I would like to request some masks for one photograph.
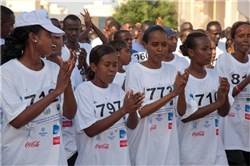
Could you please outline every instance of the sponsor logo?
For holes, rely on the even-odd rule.
[[[193,132],[192,135],[193,137],[204,136],[205,135],[205,131],[199,131],[197,132]]]
[[[215,119],[215,127],[218,127],[219,125],[219,120],[217,119]]]
[[[174,113],[170,112],[168,114],[168,119],[169,121],[173,120],[173,114]]]
[[[31,142],[26,142],[25,144],[25,148],[38,148],[40,145],[40,141],[33,141]]]
[[[161,114],[158,114],[156,118],[157,121],[161,121],[163,119]]]
[[[109,149],[109,144],[96,144],[95,147],[95,149]]]
[[[250,98],[246,98],[246,101],[249,102],[250,102]]]
[[[120,147],[127,147],[128,145],[127,140],[120,140]]]
[[[126,131],[124,130],[120,130],[119,133],[119,137],[121,138],[125,138],[126,136]]]
[[[152,117],[150,115],[147,119],[148,123],[152,123]]]
[[[71,127],[73,124],[72,120],[65,120],[67,121],[63,121],[62,126],[63,127]]]
[[[245,105],[245,112],[250,112],[250,105]]]
[[[95,135],[97,136],[95,137],[97,141],[100,141],[101,140],[101,136],[98,134],[99,135]]]
[[[49,108],[46,109],[42,112],[46,115],[50,114],[51,113],[51,109]]]
[[[216,131],[216,135],[219,135],[219,129],[217,127]]]
[[[245,119],[248,120],[250,120],[250,114],[245,113],[247,114],[245,114]]]
[[[170,101],[170,106],[174,105],[173,104],[173,100]]]
[[[54,126],[53,124],[53,135],[58,134],[59,133],[59,129],[60,129],[59,125],[55,124]]]
[[[42,130],[39,132],[39,135],[43,137],[47,135],[47,132],[46,132],[44,127],[40,129]]]
[[[240,104],[237,104],[235,107],[236,112],[237,111],[240,111],[241,109]]]
[[[192,129],[197,129],[198,122],[196,121],[192,121]]]
[[[60,143],[60,136],[56,136],[58,137],[53,137],[53,145],[61,144]]]
[[[168,123],[168,129],[172,129],[172,123]]]
[[[150,131],[151,131],[156,129],[157,127],[157,125],[153,124],[152,126],[151,124]]]
[[[227,116],[230,117],[235,117],[235,113],[231,111],[230,111]]]
[[[113,140],[115,137],[113,132],[110,132],[108,138],[111,140]]]
[[[209,122],[210,121],[206,120],[204,125],[202,125],[206,128],[209,128],[210,126]]]
[[[57,111],[60,111],[60,104],[57,104],[56,107]]]

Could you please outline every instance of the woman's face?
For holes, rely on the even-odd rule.
[[[50,55],[52,52],[52,33],[44,29],[43,29],[38,33],[37,38],[37,42],[36,45],[35,43],[36,49],[40,55]]]
[[[150,33],[148,37],[148,43],[144,44],[146,45],[144,46],[147,51],[148,55],[148,61],[151,61],[155,63],[160,64],[162,61],[168,48],[167,40],[167,36],[165,32],[158,31],[154,31]]]
[[[60,36],[52,35],[52,43],[55,47],[52,48],[52,55],[57,55],[55,56],[60,55],[61,55],[62,45],[63,47],[63,41],[62,36]]]
[[[211,63],[212,55],[211,41],[206,37],[195,38],[196,46],[196,48],[192,49],[191,49],[189,54],[192,55],[191,62],[203,66]]]
[[[236,32],[233,40],[234,44],[234,50],[236,51],[243,52],[241,53],[246,54],[248,52],[250,45],[250,25],[244,24],[240,26],[236,29]]]
[[[131,59],[131,55],[130,51],[129,46],[122,48],[119,52],[119,61],[121,61],[121,64],[124,65],[128,65],[130,63]]]
[[[98,64],[96,65],[92,63],[91,65],[91,69],[95,72],[95,75],[93,81],[97,86],[102,87],[104,88],[108,86],[108,84],[112,83],[115,76],[118,70],[118,62],[117,55],[114,53],[110,53],[101,57],[101,58]]]

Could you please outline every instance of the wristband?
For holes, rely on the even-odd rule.
[[[140,120],[141,118],[139,111],[140,110],[142,109],[140,109],[136,111],[137,115],[137,116]]]
[[[236,92],[240,93],[241,91],[241,89],[237,86],[235,86],[235,88]]]

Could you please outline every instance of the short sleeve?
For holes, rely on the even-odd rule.
[[[85,83],[81,83],[77,88],[75,92],[75,94],[77,102],[77,107],[78,105],[77,112],[75,118],[76,124],[76,128],[79,133],[83,132],[83,129],[87,128],[93,124],[97,121],[97,118],[95,116],[95,110],[93,102],[93,98],[91,96],[91,88],[84,82]]]

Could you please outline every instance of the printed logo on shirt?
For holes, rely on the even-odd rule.
[[[168,114],[168,120],[171,121],[173,120],[173,114],[174,113],[170,112]]]
[[[194,96],[191,92],[189,95],[190,98],[194,100]]]
[[[196,121],[192,121],[192,129],[197,129],[198,122]]]
[[[250,102],[250,98],[246,98],[246,102]]]
[[[120,140],[120,147],[127,147],[128,145],[127,140]]]
[[[53,145],[56,145],[60,144],[60,136],[56,136],[58,137],[53,137]]]
[[[204,125],[202,125],[206,128],[209,128],[210,126],[209,120],[206,120]]]
[[[115,138],[114,132],[110,132],[108,137],[111,141],[112,140]]]
[[[124,130],[120,130],[119,133],[119,137],[121,138],[125,138],[126,136],[126,131]]]
[[[39,131],[39,135],[43,137],[47,135],[48,134],[45,129],[46,128],[42,127],[40,133]]]
[[[156,124],[152,124],[150,128],[150,132],[157,129],[157,125]]]
[[[192,136],[195,137],[205,136],[205,131],[199,131],[198,132],[194,132],[193,131]]]
[[[33,141],[31,142],[26,142],[25,144],[25,148],[38,148],[40,145],[40,141]]]
[[[169,105],[172,106],[173,106],[173,102],[175,101],[171,100]]]
[[[245,105],[245,118],[246,120],[250,120],[250,105]]]
[[[218,129],[219,125],[219,120],[217,119],[215,119],[215,123],[216,131],[216,135],[219,135],[219,127]]]
[[[73,126],[73,121],[71,120],[66,120],[62,122],[62,127],[69,127]]]
[[[250,113],[250,105],[245,105],[245,112],[246,112]]]
[[[102,140],[101,139],[101,137],[99,133],[98,135],[96,135],[95,139],[98,141]]]
[[[236,104],[235,109],[236,111],[240,111],[241,109],[240,104]]]
[[[168,129],[172,129],[172,123],[168,123]]]
[[[96,144],[95,147],[95,149],[105,149],[103,150],[109,149],[109,144]]]
[[[60,111],[60,104],[57,104],[56,107],[57,111]]]
[[[161,114],[157,114],[156,120],[159,121],[161,121],[163,119]]]
[[[53,135],[58,134],[59,133],[59,129],[60,129],[59,125],[55,124],[54,126],[53,124]]]
[[[148,116],[147,121],[148,123],[152,123],[152,117],[150,116]]]
[[[51,113],[51,109],[49,108],[46,109],[42,112],[46,115],[50,114]]]
[[[230,117],[235,117],[235,113],[231,111],[230,111],[227,116]]]

